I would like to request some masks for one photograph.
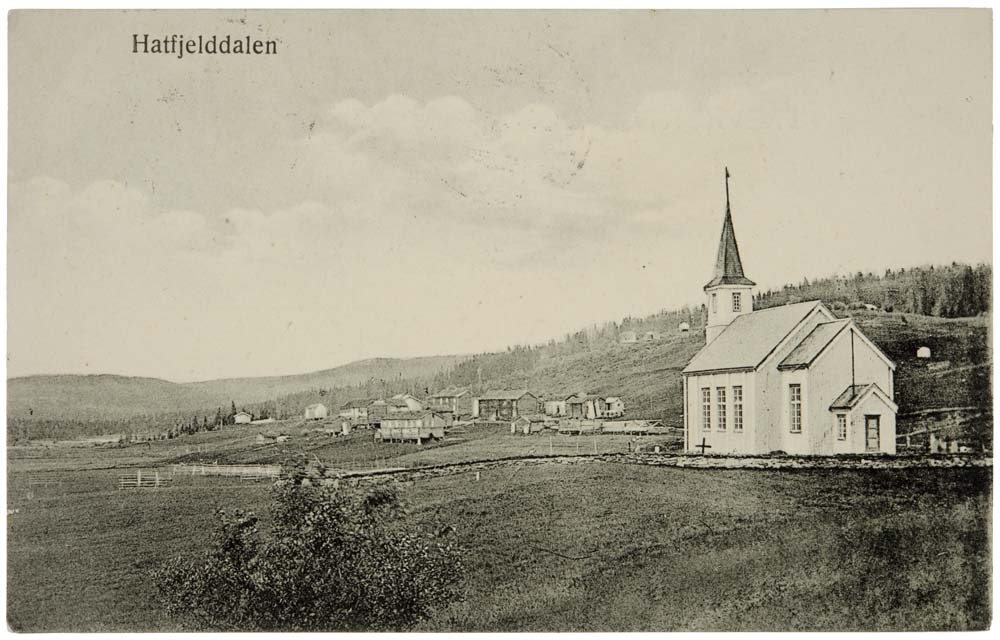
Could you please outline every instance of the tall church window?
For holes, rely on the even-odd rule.
[[[727,428],[727,416],[726,393],[726,387],[717,387],[716,391],[717,409],[718,414],[717,421],[717,429],[724,432]]]
[[[847,440],[847,418],[846,414],[837,414],[836,418],[837,420],[837,440]]]
[[[741,310],[741,292],[733,292],[732,295],[732,309],[734,313],[739,313]]]
[[[793,433],[801,433],[802,429],[802,409],[801,388],[801,384],[789,384],[789,419],[790,431]]]
[[[711,297],[712,313],[716,313],[717,311],[717,295],[716,293],[712,293]]]
[[[708,432],[711,428],[711,390],[707,387],[701,388],[702,400],[702,429]]]
[[[733,386],[733,430],[737,432],[743,432],[743,393],[742,386]]]

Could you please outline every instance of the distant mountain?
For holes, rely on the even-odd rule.
[[[156,378],[109,375],[38,375],[8,379],[8,417],[13,418],[31,418],[35,420],[108,420],[147,415],[166,414],[214,413],[218,406],[227,412],[233,402],[239,406],[250,405],[292,393],[354,385],[373,379],[377,381],[432,376],[461,362],[465,356],[448,355],[405,359],[377,358],[352,363],[331,369],[296,375],[249,378],[236,378],[188,383],[176,383]]]
[[[223,379],[183,384],[189,389],[216,398],[221,398],[227,407],[232,399],[238,404],[258,402],[304,391],[353,386],[367,382],[391,381],[433,376],[466,360],[468,356],[446,355],[402,359],[390,358],[375,358],[355,362],[335,368],[298,375]]]
[[[161,379],[112,375],[38,375],[9,379],[7,384],[8,398],[8,417],[24,418],[30,416],[37,420],[97,420],[114,419],[135,415],[170,413],[211,406],[212,398],[199,389]]]

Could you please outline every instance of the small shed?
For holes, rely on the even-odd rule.
[[[306,407],[304,417],[308,420],[313,420],[326,418],[328,415],[328,408],[324,405],[320,403],[316,403]]]
[[[690,330],[690,325],[687,321],[679,323],[678,327],[678,331],[681,333],[688,333]]]
[[[625,331],[620,334],[619,339],[620,343],[625,344],[629,344],[638,342],[636,331]]]
[[[925,346],[922,346],[917,349],[917,358],[924,359],[929,359],[931,356],[931,351],[929,347]]]
[[[239,411],[234,416],[234,424],[248,424],[252,422],[252,415],[244,411]]]
[[[660,340],[661,336],[660,332],[654,331],[648,331],[643,334],[643,340],[648,342],[651,341],[656,341]]]

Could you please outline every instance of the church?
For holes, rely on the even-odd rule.
[[[744,273],[730,211],[727,170],[726,209],[713,277],[704,287],[707,311],[706,344],[683,369],[685,451],[715,454],[765,454],[773,452],[802,455],[827,455],[853,453],[895,453],[897,405],[893,402],[895,365],[849,318],[839,319],[819,300],[753,310],[753,283]]]

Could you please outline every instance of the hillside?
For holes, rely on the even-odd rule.
[[[333,407],[351,398],[368,398],[384,393],[407,391],[420,394],[452,385],[466,386],[477,392],[492,388],[528,388],[547,397],[560,399],[580,391],[623,397],[629,418],[659,419],[669,426],[682,427],[682,378],[680,371],[705,343],[696,318],[689,333],[679,333],[671,321],[654,322],[650,320],[632,322],[663,333],[659,341],[620,344],[614,331],[580,334],[562,342],[533,347],[518,347],[502,352],[476,355],[429,379],[400,380],[382,389],[370,385],[301,393],[278,399],[286,415],[298,415],[307,404],[321,401]],[[896,394],[900,415],[899,433],[905,433],[921,420],[913,413],[948,407],[976,407],[974,414],[985,415],[991,413],[992,401],[990,380],[992,364],[989,343],[990,316],[970,318],[942,318],[905,313],[842,309],[843,305],[835,305],[837,316],[852,318],[896,364]],[[979,432],[976,438],[989,440],[988,423],[981,420],[970,426]],[[919,346],[929,346],[933,356],[926,360],[915,357]]]
[[[213,406],[214,399],[197,388],[171,382],[162,379],[111,375],[39,375],[9,379],[7,384],[8,398],[8,418],[24,418],[30,416],[37,420],[57,420],[61,419],[92,420],[117,419],[133,415],[165,413]]]
[[[400,358],[377,358],[358,361],[334,368],[298,375],[223,379],[189,383],[183,386],[215,398],[222,398],[227,405],[230,399],[235,399],[237,403],[255,403],[294,393],[312,389],[326,389],[351,386],[371,381],[387,381],[432,376],[463,361],[468,356],[452,355]]]
[[[393,380],[432,375],[461,361],[464,356],[434,356],[408,359],[378,358],[351,363],[340,367],[298,375],[251,378],[237,378],[187,383],[176,383],[160,379],[111,375],[41,375],[8,379],[8,419],[104,421],[126,419],[139,416],[171,420],[194,413],[214,414],[218,407],[247,406],[269,400],[282,395],[316,389],[346,386],[369,380]]]
[[[682,424],[680,371],[703,344],[701,309],[684,307],[641,318],[629,317],[592,326],[541,345],[517,345],[503,351],[465,356],[437,356],[403,359],[377,358],[301,375],[225,379],[181,384],[155,379],[112,376],[35,376],[8,380],[9,413],[8,432],[22,438],[156,430],[200,414],[203,421],[235,404],[261,416],[296,417],[311,403],[322,402],[332,408],[350,399],[383,397],[405,391],[421,397],[449,385],[468,387],[475,393],[492,388],[529,388],[552,399],[582,391],[623,397],[631,418],[654,418],[676,427]],[[807,281],[756,296],[756,309],[802,300],[821,299],[840,317],[853,316],[866,333],[897,363],[896,398],[900,408],[900,434],[918,425],[925,418],[914,414],[949,407],[965,408],[955,427],[976,432],[976,440],[992,440],[986,420],[992,409],[991,382],[992,363],[989,339],[988,288],[992,275],[990,266],[953,265],[944,267],[927,267]],[[622,344],[620,339],[625,332],[659,332],[657,341]],[[915,357],[918,346],[930,347],[933,358],[921,361]],[[677,330],[681,321],[691,324],[689,334]],[[91,421],[87,424],[66,425],[65,420]]]

